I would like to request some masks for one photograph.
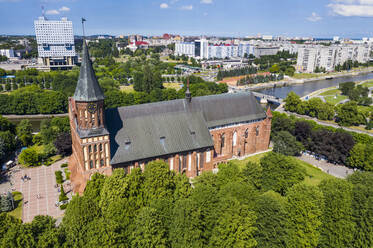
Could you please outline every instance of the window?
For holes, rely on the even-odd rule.
[[[188,171],[191,171],[192,162],[192,158],[190,153],[188,156]]]
[[[172,158],[170,158],[170,169],[171,171],[174,170],[174,164],[173,166],[174,159]]]
[[[100,161],[100,165],[103,166],[104,166],[104,160],[102,158]]]
[[[222,134],[221,137],[221,147],[223,148],[225,145],[225,134]]]
[[[182,156],[182,168],[185,169],[186,169],[187,165],[186,164],[187,160],[187,156]]]
[[[93,152],[92,151],[92,148],[90,144],[88,147],[89,149],[89,153]]]
[[[200,160],[199,158],[200,166],[199,164],[200,169],[203,169],[204,163],[204,155],[203,151],[200,155]]]
[[[206,163],[209,163],[211,160],[211,151],[207,151],[206,154]]]
[[[248,129],[246,129],[245,132],[245,138],[248,138]]]
[[[99,150],[101,153],[103,149],[102,148],[102,144],[99,144]]]
[[[259,126],[257,126],[256,129],[256,136],[260,135],[259,134]]]
[[[237,132],[235,131],[233,135],[233,146],[236,146],[237,142]]]
[[[90,169],[93,169],[95,167],[93,165],[93,161],[90,161]]]
[[[94,152],[97,152],[97,145],[95,143],[94,148]]]

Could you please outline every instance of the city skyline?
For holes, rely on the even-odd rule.
[[[45,15],[50,19],[60,19],[63,15],[73,21],[75,35],[81,35],[82,31],[79,19],[84,16],[87,20],[87,35],[102,34],[116,35],[136,33],[147,35],[160,35],[164,33],[172,33],[184,35],[209,35],[242,37],[260,34],[264,35],[313,37],[322,38],[337,36],[353,38],[372,37],[373,31],[366,29],[373,21],[373,0],[317,0],[310,2],[299,0],[285,0],[281,1],[269,0],[254,0],[250,1],[236,0],[229,3],[219,0],[155,0],[133,1],[119,1],[109,0],[104,2],[80,0],[0,0],[0,19],[2,26],[0,33],[10,35],[33,35],[33,21],[42,15],[41,5],[45,7]]]

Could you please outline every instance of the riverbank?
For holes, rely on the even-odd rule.
[[[369,67],[369,68],[362,70],[356,70],[348,72],[341,72],[329,74],[320,74],[320,76],[311,78],[299,79],[294,78],[286,76],[284,80],[276,82],[276,81],[272,82],[243,86],[230,86],[229,88],[233,90],[251,90],[253,91],[269,89],[273,88],[277,88],[295,85],[300,85],[302,84],[315,82],[325,80],[330,80],[337,79],[345,77],[351,77],[369,74],[373,72],[373,67]]]

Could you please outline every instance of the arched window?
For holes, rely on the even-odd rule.
[[[88,145],[89,154],[90,153],[92,152],[92,149],[91,145]]]
[[[245,132],[245,138],[248,138],[248,129],[246,129]]]
[[[95,143],[94,148],[94,152],[97,152],[97,145]]]
[[[256,136],[260,135],[259,134],[259,126],[257,126],[256,129]]]
[[[99,144],[99,150],[101,153],[103,149],[102,148],[102,144]]]
[[[95,167],[93,165],[93,161],[90,161],[90,169],[93,169]]]
[[[236,146],[237,142],[237,132],[235,131],[233,135],[233,146]]]
[[[223,153],[223,149],[225,145],[225,134],[222,134],[221,136],[220,145],[221,143],[220,148],[220,155],[224,154]]]

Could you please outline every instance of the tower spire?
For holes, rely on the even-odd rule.
[[[191,102],[191,98],[193,98],[191,96],[189,84],[189,77],[187,77],[187,88],[185,93],[185,97],[188,102]]]

